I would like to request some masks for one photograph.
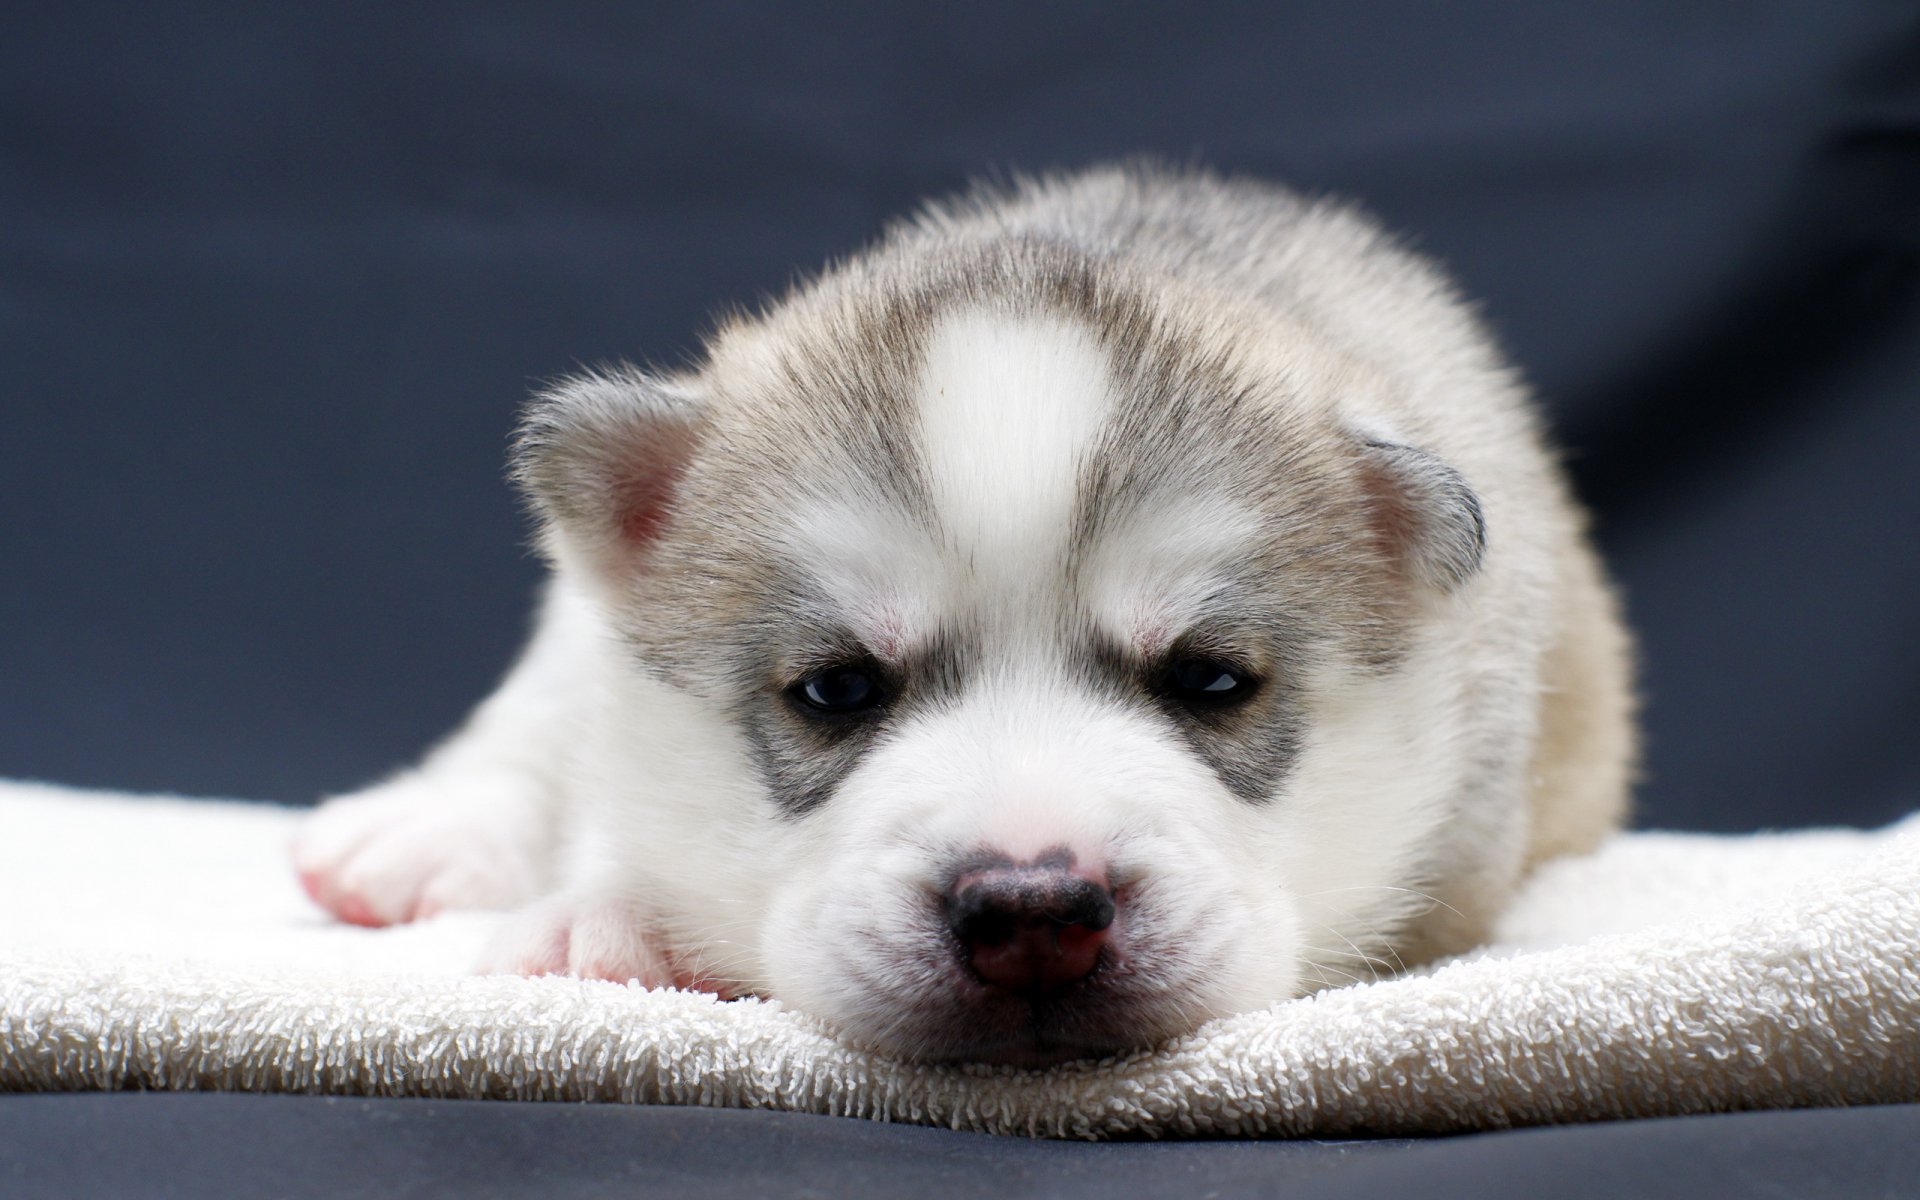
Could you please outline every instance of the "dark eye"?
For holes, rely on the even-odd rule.
[[[857,712],[877,705],[881,699],[881,689],[874,675],[861,666],[836,666],[817,671],[803,678],[789,689],[789,694],[801,708],[824,714],[837,715]]]
[[[1173,660],[1167,668],[1164,687],[1170,696],[1185,703],[1210,706],[1230,705],[1248,698],[1256,688],[1257,682],[1251,675],[1217,659],[1204,656],[1187,656]]]

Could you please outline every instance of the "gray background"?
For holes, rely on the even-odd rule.
[[[1892,818],[1920,797],[1920,551],[1920,24],[1910,3],[1717,4],[832,5],[7,5],[0,27],[0,775],[297,801],[368,781],[449,728],[509,661],[539,572],[500,468],[515,407],[533,383],[588,361],[684,354],[710,313],[857,246],[885,218],[986,168],[1064,166],[1144,150],[1354,196],[1454,268],[1543,396],[1643,634],[1650,746],[1642,823],[1719,829]]]

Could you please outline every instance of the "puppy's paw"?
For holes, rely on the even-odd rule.
[[[291,853],[303,887],[316,902],[344,921],[365,926],[382,926],[418,920],[449,909],[511,909],[537,894],[546,847],[534,805],[488,794],[468,794],[410,779],[328,802],[307,819],[297,835]]]
[[[559,895],[531,907],[508,922],[487,952],[480,971],[490,974],[561,975],[654,987],[673,987],[727,994],[723,986],[683,966],[652,929],[645,913],[628,901],[615,897],[583,893]]]

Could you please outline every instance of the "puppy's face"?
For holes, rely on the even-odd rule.
[[[721,337],[700,375],[669,383],[617,375],[569,384],[533,412],[521,460],[561,568],[592,578],[648,674],[709,720],[730,761],[712,769],[753,779],[756,811],[712,818],[758,823],[764,837],[722,830],[701,847],[726,898],[730,944],[752,929],[747,954],[714,955],[740,983],[827,1019],[855,1039],[908,1056],[1034,1064],[1131,1048],[1190,1030],[1203,1020],[1373,972],[1421,869],[1419,848],[1443,813],[1425,781],[1455,748],[1432,712],[1444,684],[1420,670],[1422,617],[1476,567],[1479,515],[1459,478],[1424,454],[1357,434],[1332,417],[1331,388],[1365,385],[1305,342],[1282,354],[1245,351],[1262,333],[1215,312],[1186,321],[1100,280],[997,261],[893,292],[808,298]],[[701,922],[667,915],[695,943]]]

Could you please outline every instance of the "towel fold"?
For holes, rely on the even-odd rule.
[[[904,1064],[856,1051],[781,1004],[553,978],[475,977],[465,974],[498,916],[457,914],[378,932],[334,925],[298,891],[284,854],[297,812],[259,805],[114,795],[0,781],[0,1090],[183,1088],[635,1102],[771,1107],[1046,1136],[1331,1135],[1460,1131],[1523,1124],[1754,1108],[1920,1100],[1920,814],[1881,832],[1823,831],[1729,837],[1651,833],[1622,834],[1593,856],[1549,865],[1516,898],[1487,950],[1412,976],[1364,982],[1211,1023],[1187,1039],[1121,1059],[1036,1072]]]

